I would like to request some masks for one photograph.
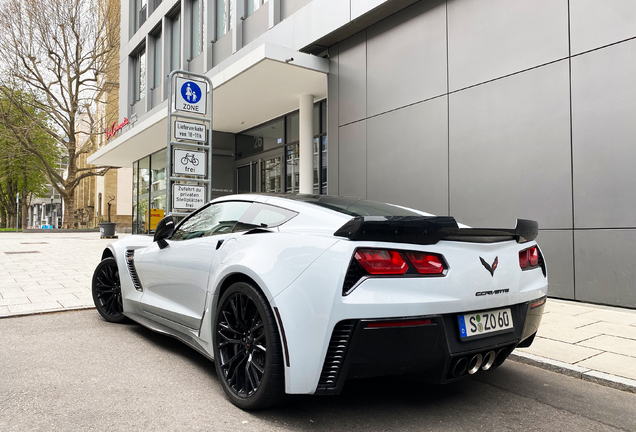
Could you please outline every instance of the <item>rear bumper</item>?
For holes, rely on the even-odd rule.
[[[450,314],[384,319],[341,320],[334,328],[316,394],[339,394],[346,379],[409,374],[415,374],[422,380],[434,383],[446,383],[498,367],[518,345],[528,346],[539,326],[545,303],[537,300],[510,306],[514,324],[513,330],[480,338],[461,341],[457,313]],[[377,323],[404,320],[404,326],[388,327],[376,327]]]

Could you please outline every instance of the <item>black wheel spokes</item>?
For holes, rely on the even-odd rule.
[[[95,289],[99,303],[106,314],[113,316],[119,315],[123,312],[123,308],[119,278],[119,274],[115,264],[104,266],[96,278],[95,285]]]
[[[231,389],[239,396],[246,397],[254,393],[259,387],[265,373],[266,351],[266,341],[262,319],[258,310],[252,299],[243,293],[237,293],[227,299],[220,312],[217,332],[219,336],[218,343],[220,367],[223,372],[224,378]]]

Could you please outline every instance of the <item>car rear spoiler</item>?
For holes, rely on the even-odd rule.
[[[514,229],[460,228],[453,217],[436,216],[360,216],[350,220],[333,234],[337,236],[359,241],[375,241],[419,244],[423,245],[434,244],[442,240],[481,243],[493,243],[514,240],[518,243],[524,243],[534,240],[538,234],[538,223],[532,220],[518,219]]]

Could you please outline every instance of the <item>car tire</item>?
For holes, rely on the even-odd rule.
[[[266,408],[282,403],[285,399],[284,386],[284,371],[282,349],[277,327],[272,310],[263,294],[251,284],[244,282],[236,282],[229,287],[219,301],[213,327],[214,354],[216,371],[224,391],[233,404],[242,409],[251,410]]]
[[[118,267],[115,258],[109,257],[101,261],[95,270],[92,280],[92,294],[95,306],[97,310],[106,321],[114,323],[122,323],[127,320],[123,313],[123,305]]]

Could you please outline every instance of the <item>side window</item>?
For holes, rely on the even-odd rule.
[[[252,204],[251,202],[232,201],[234,202],[224,202],[213,204],[192,215],[180,225],[171,238],[173,240],[186,240],[194,238],[223,234],[232,232],[237,223]]]
[[[243,215],[240,220],[238,225],[235,227],[235,231],[242,231],[251,229],[257,227],[270,228],[279,226],[296,216],[297,212],[270,205],[258,203],[254,203]]]

